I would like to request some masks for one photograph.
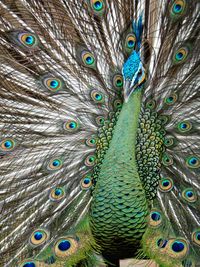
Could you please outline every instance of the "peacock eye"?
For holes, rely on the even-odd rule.
[[[87,156],[87,158],[85,160],[85,165],[91,167],[89,166],[94,166],[95,164],[96,159],[95,155],[91,155]]]
[[[27,33],[28,32],[24,33],[20,33],[18,34],[18,38],[22,45],[26,46],[27,47],[32,48],[36,47],[38,43],[38,39],[36,35],[32,33]]]
[[[62,80],[54,77],[49,78],[48,76],[48,78],[44,78],[43,81],[44,86],[49,90],[52,92],[56,92],[60,90],[62,88],[63,84],[63,82],[61,81]]]
[[[27,261],[29,262],[25,262],[21,265],[19,266],[22,267],[37,267],[35,262],[31,260]]]
[[[123,86],[123,79],[122,75],[118,74],[114,76],[113,79],[113,84],[116,89],[121,89]]]
[[[155,108],[156,107],[156,103],[155,100],[151,99],[147,101],[149,102],[146,103],[146,107],[150,109],[151,110]]]
[[[165,166],[169,166],[173,164],[173,160],[171,156],[167,153],[164,153],[162,157],[162,164]]]
[[[174,145],[174,137],[170,136],[169,137],[165,137],[164,141],[164,145],[167,147],[170,147]]]
[[[170,12],[172,17],[178,17],[184,14],[184,13],[186,9],[186,1],[184,0],[175,0],[171,6]]]
[[[189,54],[189,48],[187,47],[182,47],[180,48],[174,53],[173,60],[175,64],[179,64],[184,62],[184,60],[185,62]]]
[[[191,156],[186,159],[186,163],[189,168],[199,168],[200,166],[200,161],[198,157],[196,156]]]
[[[105,118],[102,116],[97,116],[96,118],[96,122],[98,126],[103,126],[105,121]]]
[[[63,128],[64,126],[64,130],[67,130],[69,132],[74,132],[78,130],[79,128],[79,123],[73,120],[67,120],[69,121],[65,122]]]
[[[103,12],[101,11],[105,8],[105,4],[103,0],[91,0],[91,5],[94,10],[95,11],[99,13],[100,11]]]
[[[182,193],[182,197],[188,202],[192,203],[196,202],[197,198],[197,196],[195,192],[194,192],[192,188],[189,188],[185,189]]]
[[[192,240],[196,245],[200,246],[200,229],[198,229],[192,233]]]
[[[173,184],[174,186],[173,180],[170,178],[161,178],[161,180],[159,180],[159,189],[163,192],[168,192],[172,190],[173,188]]]
[[[159,226],[162,222],[162,217],[160,212],[156,211],[152,211],[150,214],[149,222],[150,226],[155,227]]]
[[[61,159],[57,158],[55,158],[51,160],[50,161],[47,168],[50,170],[58,170],[62,167],[63,163]]]
[[[100,92],[96,90],[92,90],[94,91],[91,91],[91,97],[94,102],[101,104],[105,102],[105,98],[103,94]]]
[[[181,239],[173,239],[169,241],[170,249],[169,254],[174,256],[174,258],[182,258],[187,254],[188,250],[188,245],[185,240]]]
[[[117,110],[122,108],[122,101],[119,99],[118,99],[114,101],[114,108]]]
[[[54,249],[54,251],[57,257],[59,257],[64,258],[69,256],[73,254],[77,251],[78,246],[78,242],[74,239],[70,237],[64,237],[60,239],[56,242]]]
[[[177,94],[173,93],[175,94],[173,94],[165,98],[164,101],[167,105],[172,105],[176,102],[178,98]]]
[[[5,138],[7,139],[3,139],[0,144],[0,150],[5,151],[3,152],[7,152],[12,151],[15,147],[15,143],[14,139],[10,138]]]
[[[92,186],[92,182],[91,175],[89,174],[85,176],[81,181],[81,186],[83,190],[87,190],[88,189]]]
[[[91,55],[93,54],[87,51],[83,51],[81,54],[83,64],[88,67],[93,68],[95,67],[95,59],[93,55]]]
[[[45,230],[41,229],[36,229],[38,230],[35,230],[32,234],[30,238],[30,244],[34,246],[38,246],[44,244],[46,242],[49,237],[49,233]]]
[[[178,125],[178,130],[183,133],[190,131],[192,128],[192,123],[188,121],[181,121],[183,122],[179,122]]]
[[[64,198],[65,196],[65,192],[63,188],[61,187],[55,187],[57,188],[53,188],[50,193],[50,199],[53,201],[58,201]]]
[[[125,47],[126,51],[130,53],[135,47],[136,42],[136,38],[135,34],[131,33],[129,34],[128,34],[125,40]]]
[[[91,138],[87,138],[85,141],[86,145],[90,147],[95,147],[97,142],[97,139],[94,137],[89,137]]]

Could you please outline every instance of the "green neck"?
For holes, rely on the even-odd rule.
[[[128,101],[128,102],[123,104],[122,110],[114,130],[114,134],[109,147],[108,154],[112,155],[113,153],[115,154],[119,154],[120,158],[126,160],[126,157],[130,155],[133,159],[133,162],[137,162],[135,160],[135,151],[136,139],[139,116],[141,105],[142,90],[138,90],[134,92],[133,92]]]

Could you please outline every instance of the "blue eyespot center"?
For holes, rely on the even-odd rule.
[[[103,3],[100,1],[96,1],[93,6],[94,6],[95,10],[100,11],[103,7]]]
[[[54,160],[52,164],[55,168],[56,167],[60,165],[60,161],[58,160]]]
[[[172,245],[172,250],[175,252],[180,252],[184,250],[185,246],[182,242],[175,241]]]
[[[10,141],[5,141],[4,146],[7,148],[11,148],[12,146],[12,142]]]
[[[182,122],[181,127],[182,129],[186,129],[187,128],[187,124],[183,123]]]
[[[39,241],[40,240],[41,240],[43,236],[42,232],[38,232],[34,233],[34,238]]]
[[[96,94],[95,96],[96,100],[100,101],[101,99],[102,101],[102,96],[100,94]]]
[[[159,221],[161,219],[161,215],[157,212],[153,212],[151,215],[151,219],[154,221]]]
[[[55,195],[58,196],[62,194],[62,190],[60,188],[56,188],[55,191]]]
[[[200,233],[199,231],[196,235],[196,239],[200,241]]]
[[[76,123],[75,122],[71,122],[69,125],[69,128],[73,129],[76,128]]]
[[[176,54],[176,59],[178,60],[182,60],[183,56],[183,53],[180,52]]]
[[[169,186],[170,182],[167,180],[165,181],[163,181],[162,185],[165,187]]]
[[[60,242],[58,246],[58,248],[62,251],[66,251],[71,247],[71,243],[67,240],[64,240]]]
[[[180,13],[182,9],[182,6],[180,4],[176,4],[175,6],[174,4],[174,12],[176,13]]]
[[[28,262],[24,264],[23,267],[36,267],[35,263],[33,262]]]
[[[195,158],[191,158],[189,161],[189,162],[191,165],[195,165],[197,163],[197,159]]]
[[[84,184],[88,185],[91,181],[91,179],[89,178],[85,178],[84,180]]]
[[[186,196],[189,198],[193,197],[193,192],[192,191],[188,191],[187,193],[186,191]]]
[[[129,40],[128,42],[128,46],[129,48],[133,48],[135,44],[136,43],[132,40]]]
[[[30,35],[31,36],[27,36],[25,40],[26,44],[31,45],[34,43],[35,38],[34,37]]]
[[[90,56],[89,55],[86,59],[86,63],[89,65],[91,65],[94,61],[94,59]]]
[[[57,88],[59,84],[58,81],[54,80],[53,79],[50,83],[50,87],[53,88]]]

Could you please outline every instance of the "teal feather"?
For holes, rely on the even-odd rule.
[[[200,160],[200,151],[199,124],[200,120],[199,67],[199,2],[188,0],[137,1],[133,0],[63,0],[37,1],[5,0],[0,2],[0,145],[0,209],[1,213],[0,234],[0,266],[22,267],[57,266],[119,266],[119,260],[125,258],[151,259],[163,267],[179,267],[198,266],[200,257],[200,180],[199,176]]]

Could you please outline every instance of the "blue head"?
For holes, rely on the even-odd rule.
[[[124,82],[124,98],[125,102],[127,102],[130,96],[135,89],[137,89],[141,88],[146,79],[146,74],[140,58],[140,49],[141,45],[143,28],[142,21],[142,14],[137,21],[133,21],[132,26],[133,31],[136,37],[136,50],[133,50],[133,51],[123,66],[122,71]]]
[[[134,90],[139,89],[141,88],[144,83],[146,79],[146,75],[145,70],[140,59],[139,53],[138,53],[134,50],[125,63],[124,63],[122,71],[124,82],[124,99],[126,103]]]

